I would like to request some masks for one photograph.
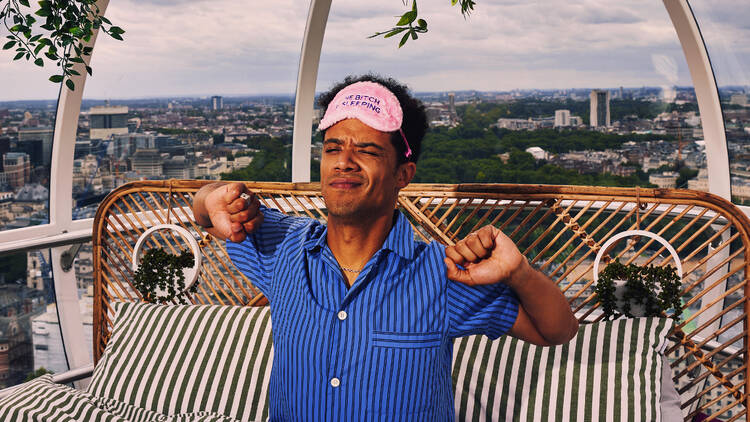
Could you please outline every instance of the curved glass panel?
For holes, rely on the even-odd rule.
[[[18,384],[45,373],[52,372],[57,373],[67,371],[68,367],[61,339],[61,333],[56,307],[49,248],[11,254],[0,257],[0,295],[2,299],[0,310],[0,389]]]
[[[747,25],[750,13],[745,2],[736,1],[713,2],[702,0],[689,0],[690,5],[699,27],[711,61],[711,65],[715,76],[724,119],[730,171],[732,203],[750,206],[750,151],[748,147],[750,139],[750,47],[747,43],[750,39],[750,29]],[[725,312],[720,321],[721,328],[716,327],[721,334],[717,337],[718,342],[734,341],[733,348],[722,351],[722,356],[728,356],[722,372],[737,371],[736,382],[742,382],[742,360],[736,357],[730,359],[733,353],[742,348],[741,331],[738,327],[730,327],[732,322],[743,315],[743,310],[737,304],[742,302],[743,292],[739,285],[743,282],[740,276],[733,272],[737,265],[733,262],[727,280],[718,286],[734,291],[718,303],[717,307]],[[717,402],[710,407],[715,410],[719,409],[733,401],[732,397],[717,397]],[[720,281],[725,271],[713,276],[716,281]],[[721,416],[727,418],[737,416],[730,411]],[[703,405],[711,396],[694,405]],[[696,386],[702,389],[708,384]],[[723,258],[730,254],[726,251]]]
[[[690,4],[707,48],[718,87],[724,118],[730,169],[732,202],[750,206],[750,150],[747,145],[750,140],[750,45],[750,28],[746,25],[750,14],[746,3],[738,1],[712,2],[701,0],[691,0]]]
[[[57,100],[60,86],[47,80],[54,73],[55,65],[48,63],[42,68],[37,67],[33,62],[13,61],[15,50],[0,50],[0,102],[0,231],[8,230],[49,223],[49,213],[50,166]]]
[[[232,1],[148,2],[149,13],[143,13],[144,2],[125,0],[110,3],[107,13],[109,19],[126,30],[123,43],[100,33],[92,59],[93,75],[86,84],[77,134],[73,175],[74,219],[92,217],[100,201],[114,188],[129,181],[149,179],[181,179],[290,180],[291,133],[293,124],[293,103],[300,48],[308,8],[286,0],[271,7],[240,7]],[[252,164],[257,155],[262,156]]]
[[[408,84],[426,104],[431,126],[424,143],[415,181],[456,183],[487,182],[683,187],[705,166],[701,128],[691,80],[681,47],[664,6],[659,2],[641,1],[613,4],[604,2],[573,5],[568,2],[550,0],[538,2],[478,2],[474,13],[465,20],[458,9],[443,2],[419,2],[420,16],[427,18],[429,31],[397,48],[402,34],[386,39],[366,39],[368,35],[391,28],[408,7],[397,1],[369,5],[337,2],[332,5],[318,79],[318,91],[324,91],[347,75],[373,71],[394,77]]]

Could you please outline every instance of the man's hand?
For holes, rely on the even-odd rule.
[[[194,214],[197,222],[203,226],[213,235],[222,239],[229,239],[234,242],[242,242],[246,236],[256,230],[261,224],[263,220],[263,215],[259,210],[260,203],[256,196],[246,188],[244,184],[239,182],[215,186],[209,185],[202,188],[196,195],[194,202]]]
[[[518,250],[514,242],[500,230],[490,225],[488,225],[470,234],[453,246],[447,247],[445,263],[447,268],[447,275],[449,279],[469,285],[482,284],[493,284],[501,281],[512,286],[514,282],[522,282],[523,275],[530,267],[526,259]],[[466,268],[461,270],[457,265]]]

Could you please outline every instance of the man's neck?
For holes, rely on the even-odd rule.
[[[353,270],[361,270],[369,260],[382,246],[390,231],[393,224],[393,214],[379,216],[373,219],[353,221],[340,219],[329,215],[328,223],[327,244],[341,267]],[[350,282],[357,278],[355,273],[355,277],[346,277]]]

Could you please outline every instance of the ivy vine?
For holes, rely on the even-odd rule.
[[[90,41],[96,30],[107,34],[114,39],[123,40],[122,35],[126,32],[121,28],[113,25],[108,19],[101,15],[101,11],[94,0],[46,0],[38,1],[38,7],[32,7],[28,0],[0,0],[0,20],[9,34],[2,47],[3,50],[15,49],[14,61],[25,59],[40,67],[44,66],[46,60],[56,64],[59,71],[48,79],[54,83],[63,83],[72,92],[75,88],[75,84],[70,78],[81,73],[74,69],[75,64],[83,64],[88,75],[92,75],[92,68],[84,62],[84,56],[91,56],[92,48],[84,45]],[[41,18],[41,22],[36,19]]]
[[[187,300],[182,294],[185,290],[185,280],[183,269],[193,267],[195,263],[193,254],[190,250],[184,251],[179,255],[173,255],[166,252],[161,248],[154,248],[146,251],[141,259],[140,264],[134,278],[134,287],[139,291],[146,302],[155,303],[166,303],[176,299],[179,303],[187,304]],[[197,289],[197,285],[193,285],[189,290],[193,294]],[[157,294],[159,290],[167,294]]]
[[[398,46],[401,48],[409,39],[418,40],[418,34],[422,34],[427,32],[427,21],[418,17],[417,0],[412,0],[412,7],[401,16],[397,16],[399,19],[394,27],[384,31],[377,32],[367,38],[372,38],[382,36],[386,39],[403,33]],[[476,4],[474,0],[451,0],[451,5],[460,4],[461,12],[465,19],[473,11]],[[404,5],[408,4],[408,0],[404,0]]]
[[[595,288],[605,319],[615,319],[621,316],[632,317],[631,310],[632,304],[638,304],[644,306],[645,316],[661,316],[662,312],[672,311],[670,317],[679,323],[683,307],[680,295],[681,281],[674,267],[641,266],[633,264],[624,265],[617,260],[608,265],[600,274]],[[618,302],[615,294],[616,288],[614,280],[625,280],[622,300]]]
[[[48,78],[52,83],[63,83],[72,92],[76,86],[71,77],[81,75],[74,67],[77,63],[83,65],[88,74],[92,75],[93,69],[84,61],[84,57],[92,55],[92,47],[87,46],[97,29],[113,38],[122,41],[125,30],[112,24],[102,13],[95,0],[42,0],[37,2],[38,6],[32,7],[29,0],[0,0],[0,21],[8,32],[7,39],[2,46],[3,50],[15,49],[14,62],[23,59],[43,68],[46,61],[57,64],[58,72]],[[417,40],[419,35],[427,32],[427,20],[418,17],[417,0],[411,0],[412,4],[410,9],[400,16],[394,27],[374,34],[368,38],[381,37],[388,38],[402,34],[399,44],[399,49],[410,39]],[[475,0],[451,0],[451,6],[459,5],[464,18],[468,17],[476,5]],[[43,18],[43,23],[38,22],[37,18]],[[402,0],[406,6],[409,0]]]

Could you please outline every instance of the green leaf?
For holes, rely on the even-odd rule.
[[[37,55],[45,46],[45,45],[40,43],[40,44],[37,45],[34,50],[34,55]]]
[[[63,76],[61,75],[54,75],[50,77],[49,80],[54,83],[58,83],[62,82],[63,78]]]
[[[46,9],[40,9],[35,12],[35,15],[42,17],[47,17],[51,15],[51,14],[50,10]]]
[[[454,6],[457,4],[458,0],[451,0],[451,5]]]
[[[412,10],[416,15],[417,11],[417,4],[416,0],[413,0]]]
[[[77,76],[81,74],[75,70],[71,69],[67,72],[70,74],[75,75]]]
[[[417,40],[418,38],[417,32],[413,30],[412,30],[408,33],[410,33],[413,40]]]
[[[42,67],[44,66],[43,60],[41,58],[37,58],[34,62],[37,66]]]
[[[7,50],[13,47],[16,43],[16,41],[10,41],[5,44],[4,44],[2,48],[3,50]]]
[[[395,28],[391,31],[387,33],[384,37],[384,38],[388,38],[400,33],[409,28],[407,27],[403,27],[399,28]]]
[[[39,34],[34,36],[28,41],[31,43],[37,42],[42,36],[42,34]]]
[[[79,36],[82,32],[80,28],[76,27],[72,27],[67,31],[70,33],[77,36],[78,34]]]
[[[109,35],[111,36],[111,37],[118,40],[123,41],[123,38],[118,34],[113,33]]]
[[[417,26],[422,29],[426,29],[427,27],[427,22],[423,19],[419,19],[417,22]]]
[[[116,26],[113,26],[108,30],[112,33],[122,34],[126,32],[121,28]]]
[[[18,60],[23,57],[25,53],[24,52],[20,52],[14,57],[13,61]]]
[[[92,68],[90,66],[86,65],[85,68],[86,66],[86,72],[90,75],[92,75]]]
[[[397,26],[409,25],[410,24],[416,19],[417,15],[418,14],[414,11],[405,12],[397,23]]]
[[[23,25],[19,24],[17,24],[10,28],[10,32],[14,32],[14,33],[18,32],[22,32],[20,31],[23,27]]]
[[[65,82],[65,83],[69,90],[73,91],[75,90],[75,86],[74,82],[70,79],[67,79]]]
[[[400,41],[399,44],[399,48],[401,48],[407,41],[410,35],[410,32],[406,32]]]
[[[56,61],[60,58],[54,53],[52,53],[48,51],[44,53],[46,57],[53,61]]]
[[[24,6],[29,7],[30,7],[30,5],[28,1],[29,0],[19,0],[19,3]]]
[[[79,57],[72,57],[69,59],[71,62],[78,63],[84,63],[83,59]]]

